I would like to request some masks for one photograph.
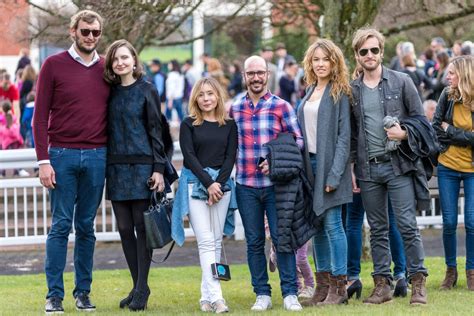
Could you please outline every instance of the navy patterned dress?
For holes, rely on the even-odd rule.
[[[162,137],[161,108],[158,93],[152,84],[142,79],[138,79],[134,84],[127,86],[116,85],[112,88],[108,106],[108,145],[106,194],[108,200],[117,201],[144,199],[149,199],[150,193],[147,183],[148,178],[155,172],[164,173],[166,159]]]

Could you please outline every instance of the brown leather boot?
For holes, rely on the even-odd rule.
[[[450,267],[448,266],[446,271],[445,278],[442,283],[440,287],[440,290],[449,290],[453,288],[455,286],[457,282],[458,276],[457,268],[455,267]]]
[[[467,284],[468,289],[472,291],[474,291],[474,269],[469,269],[471,270],[466,270]]]
[[[306,306],[313,306],[317,305],[317,303],[324,301],[328,295],[330,279],[330,273],[328,272],[317,272],[315,273],[316,279],[316,288],[312,298],[310,299],[305,300],[301,301],[301,305]]]
[[[348,297],[346,287],[347,279],[347,275],[342,275],[336,276],[330,275],[330,283],[327,297],[324,301],[317,304],[318,305],[326,305],[347,304],[348,302]]]
[[[362,302],[365,304],[380,304],[387,303],[392,301],[392,293],[390,284],[390,280],[386,277],[381,275],[373,275],[374,283],[374,288],[371,295]]]
[[[418,272],[411,277],[412,291],[410,302],[411,305],[423,305],[427,304],[427,294],[425,285],[426,281],[426,277],[423,273],[419,272]]]

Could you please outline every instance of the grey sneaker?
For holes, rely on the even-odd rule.
[[[284,305],[284,309],[290,311],[301,311],[302,309],[302,307],[298,300],[297,296],[295,295],[287,295],[284,299],[283,301]]]
[[[62,304],[62,299],[58,297],[51,297],[47,299],[45,305],[45,312],[47,315],[58,314],[63,314],[64,312],[64,310]]]
[[[213,312],[214,310],[210,302],[205,300],[204,301],[200,301],[200,310],[203,312]]]
[[[226,304],[225,300],[221,299],[218,300],[212,304],[213,309],[216,314],[222,313],[226,313],[229,312],[229,309],[227,305]]]
[[[254,311],[264,311],[272,308],[272,306],[271,297],[267,295],[258,295],[255,303],[252,307],[251,310]]]
[[[79,311],[84,311],[89,312],[94,311],[96,310],[96,306],[91,303],[90,299],[88,294],[84,292],[80,293],[76,296],[76,309]]]

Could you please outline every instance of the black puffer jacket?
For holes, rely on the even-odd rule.
[[[301,152],[296,143],[293,135],[286,133],[280,133],[277,138],[267,143],[269,153],[266,158],[269,164],[270,178],[274,184],[278,224],[277,251],[286,253],[291,252],[301,247],[311,238],[315,235],[318,223],[318,219],[312,210],[312,188],[303,170],[303,160]]]

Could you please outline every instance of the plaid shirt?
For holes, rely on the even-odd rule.
[[[257,166],[260,157],[266,157],[268,150],[264,145],[277,137],[280,132],[290,132],[296,136],[298,146],[303,149],[303,140],[296,114],[291,105],[279,97],[268,92],[261,98],[255,107],[247,94],[231,106],[230,112],[230,116],[233,117],[238,127],[237,183],[255,188],[261,188],[273,185],[268,176],[265,176]]]

